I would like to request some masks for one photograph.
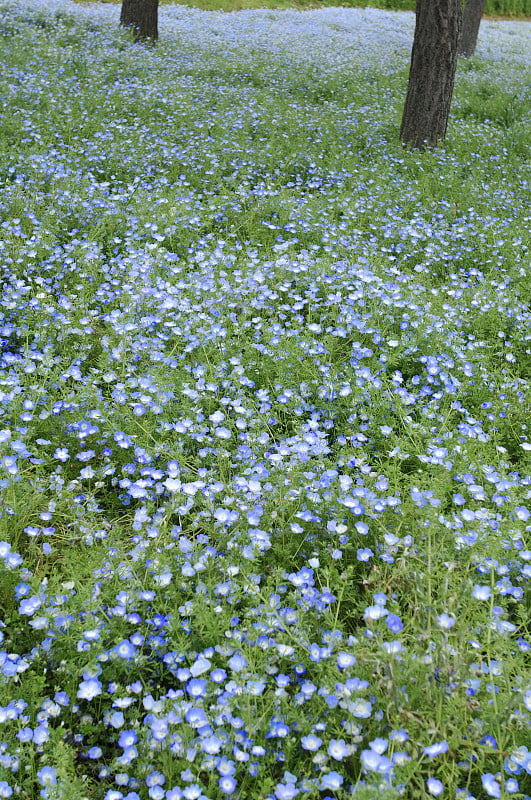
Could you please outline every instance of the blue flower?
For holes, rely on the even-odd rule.
[[[389,614],[386,618],[386,626],[390,629],[392,633],[397,633],[403,629],[403,624],[401,620],[397,615],[393,614]]]
[[[161,773],[157,771],[154,771],[148,775],[145,780],[147,787],[163,786],[166,781],[165,776]]]
[[[125,730],[121,732],[118,742],[119,746],[125,749],[137,743],[138,739],[138,734],[133,730]]]
[[[497,798],[501,798],[501,787],[498,781],[492,773],[486,773],[481,776],[481,779],[483,788],[489,797]]]
[[[207,688],[207,684],[206,680],[194,678],[187,682],[186,687],[187,692],[191,697],[196,698],[202,697],[206,695]]]
[[[91,700],[102,693],[102,683],[96,678],[92,678],[80,682],[78,689],[77,696],[79,699]]]
[[[55,769],[49,766],[45,766],[40,769],[37,773],[37,778],[42,787],[48,787],[57,785],[57,777]]]
[[[372,712],[372,706],[371,702],[363,698],[359,698],[349,703],[348,708],[350,712],[354,717],[362,719],[366,719],[370,717]]]
[[[276,785],[274,793],[277,800],[291,800],[299,794],[299,791],[296,787],[295,783],[291,782],[285,783],[279,783]]]
[[[447,743],[444,739],[443,741],[424,747],[423,752],[426,755],[431,758],[434,758],[438,756],[447,752],[449,748]]]
[[[314,734],[310,734],[301,738],[301,745],[304,749],[312,752],[317,751],[320,747],[322,743],[322,739]]]
[[[442,782],[434,777],[429,777],[426,782],[427,789],[429,793],[437,797],[441,795],[444,790],[444,786]]]
[[[219,758],[216,764],[216,768],[221,776],[233,776],[236,770],[235,762],[224,756]]]
[[[42,599],[35,595],[27,599],[22,600],[19,606],[19,613],[27,616],[31,616],[41,607],[42,603]]]
[[[221,791],[225,794],[230,794],[234,792],[237,787],[237,782],[232,776],[226,775],[220,778],[218,782],[219,787]]]
[[[137,649],[128,639],[122,640],[119,644],[115,646],[114,651],[119,658],[126,660],[130,660],[136,657],[138,653]]]
[[[228,660],[228,664],[230,668],[231,668],[233,672],[238,672],[242,670],[249,665],[248,664],[247,660],[243,655],[239,654],[235,654]]]
[[[322,776],[319,786],[319,789],[322,791],[329,789],[333,791],[336,791],[340,789],[343,783],[344,779],[340,774],[335,771],[331,771],[326,774]]]
[[[479,585],[475,584],[473,588],[472,595],[475,599],[485,601],[490,599],[492,595],[491,587],[487,585]]]
[[[437,622],[443,630],[448,630],[452,628],[456,621],[455,617],[451,616],[445,612],[437,616]]]
[[[327,751],[330,756],[337,761],[341,761],[350,755],[350,748],[348,747],[343,739],[331,739],[329,743]]]
[[[393,768],[393,762],[386,756],[377,752],[378,751],[371,749],[362,751],[360,755],[361,764],[363,769],[370,772],[376,772],[380,774],[385,774],[391,772]]]
[[[210,755],[214,755],[220,752],[221,748],[222,750],[223,743],[221,739],[214,735],[210,735],[200,740],[200,747],[201,751]]]
[[[337,666],[341,669],[346,669],[356,664],[356,657],[351,653],[342,651],[337,654]]]

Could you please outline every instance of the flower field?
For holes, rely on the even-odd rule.
[[[159,13],[160,45],[136,45],[118,26],[118,6],[52,0],[0,0],[0,529],[0,798],[63,800],[344,800],[531,798],[531,248],[531,22],[483,22],[476,57],[460,62],[447,141],[426,153],[405,151],[397,140],[414,26],[413,14],[371,9],[261,10],[227,14],[164,5]]]

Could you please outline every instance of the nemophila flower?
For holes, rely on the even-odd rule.
[[[227,679],[227,671],[222,668],[216,668],[215,670],[211,671],[209,676],[213,683],[217,684],[221,683]]]
[[[123,640],[119,644],[114,647],[114,652],[118,657],[123,659],[128,660],[132,659],[136,657],[138,653],[137,648],[133,645],[131,641],[127,640]]]
[[[155,717],[149,720],[149,727],[154,740],[158,742],[161,742],[165,740],[169,733],[170,728],[168,718],[163,718]]]
[[[299,794],[299,791],[296,787],[295,782],[288,782],[286,783],[278,783],[275,788],[274,793],[276,800],[291,800]]]
[[[125,730],[122,731],[118,740],[119,746],[125,749],[132,746],[137,743],[138,739],[137,733],[133,730]]]
[[[491,735],[486,735],[479,740],[479,743],[487,746],[492,748],[493,749],[498,749],[498,747],[496,739]]]
[[[45,766],[40,769],[37,773],[37,778],[42,787],[49,787],[57,785],[57,778],[56,771],[53,767]]]
[[[33,730],[30,728],[22,728],[16,734],[18,739],[23,742],[27,742],[33,740]]]
[[[346,669],[356,664],[356,660],[355,656],[351,653],[345,652],[343,651],[338,653],[337,658],[337,666],[341,669]]]
[[[42,603],[42,599],[35,595],[27,599],[22,600],[19,606],[19,613],[27,616],[31,616],[41,607]]]
[[[380,606],[384,606],[387,602],[388,598],[386,594],[382,592],[378,592],[373,594],[373,598],[375,603]]]
[[[370,717],[372,712],[372,703],[364,698],[358,698],[348,704],[348,709],[351,714],[355,717],[361,719],[366,719]]]
[[[197,677],[210,669],[211,665],[211,661],[209,659],[202,656],[199,656],[194,663],[190,668],[190,672],[193,677]]]
[[[9,554],[11,550],[11,546],[8,542],[3,541],[1,542],[0,543],[0,558],[1,558],[5,559]]]
[[[194,698],[201,697],[205,696],[207,689],[207,684],[206,680],[194,678],[189,681],[186,685],[186,690],[189,695]]]
[[[250,696],[258,696],[262,695],[266,687],[266,682],[263,680],[251,680],[246,682],[246,690]]]
[[[486,585],[479,585],[475,584],[473,588],[472,595],[474,598],[483,601],[489,600],[492,596],[492,592],[490,586]]]
[[[350,754],[350,748],[348,747],[343,739],[335,740],[337,739],[331,739],[329,743],[327,751],[329,756],[337,761],[341,761],[345,758]]]
[[[367,750],[363,750],[360,755],[360,759],[363,770],[370,772],[376,772],[380,774],[386,774],[393,770],[393,763],[388,757],[372,749]]]
[[[520,770],[522,769],[531,774],[531,753],[525,745],[520,746],[512,752],[510,758],[505,761],[504,766],[507,771],[513,774],[519,774]]]
[[[489,797],[497,798],[501,798],[501,786],[499,782],[492,773],[486,773],[481,776],[481,780],[483,788],[486,793]]]
[[[158,771],[154,771],[148,775],[145,780],[146,786],[150,788],[157,786],[162,786],[166,783],[166,778],[163,774]]]
[[[37,745],[42,745],[47,742],[50,736],[50,732],[46,725],[41,724],[36,727],[33,732],[33,742]]]
[[[221,792],[225,794],[230,794],[236,791],[237,787],[237,782],[232,776],[226,775],[220,778],[218,782],[219,787]]]
[[[87,680],[81,681],[78,688],[77,697],[80,699],[91,700],[102,693],[102,683],[96,678],[91,678]]]
[[[437,797],[438,797],[442,794],[444,790],[444,786],[442,782],[438,779],[431,777],[426,780],[426,786],[429,793]]]
[[[8,782],[4,780],[0,780],[0,798],[10,798],[13,794],[13,789]]]
[[[241,654],[237,653],[230,658],[227,663],[233,672],[239,672],[248,666],[247,659]]]
[[[186,711],[185,718],[188,723],[192,728],[197,729],[201,728],[203,726],[208,724],[208,719],[204,710],[200,708],[192,707]]]
[[[401,620],[397,615],[393,614],[389,614],[386,618],[386,624],[389,629],[392,633],[397,633],[403,629],[403,624]]]
[[[119,711],[110,711],[105,713],[103,717],[105,723],[114,728],[118,729],[124,725],[125,721],[123,712]]]
[[[439,615],[438,615],[436,619],[438,624],[443,630],[447,630],[451,629],[454,625],[456,621],[454,617],[445,612]]]
[[[289,726],[281,720],[276,719],[272,719],[269,729],[266,734],[266,738],[285,738],[289,734],[290,730]]]
[[[322,776],[319,785],[319,789],[322,791],[330,790],[333,791],[338,791],[343,784],[344,778],[337,772],[333,770]]]
[[[425,755],[431,758],[434,758],[438,756],[447,752],[449,748],[447,743],[444,739],[443,741],[424,747],[423,751]]]
[[[388,747],[388,740],[379,737],[369,742],[369,745],[371,749],[380,754],[385,753]]]
[[[200,745],[201,751],[210,755],[216,755],[221,751],[223,744],[222,740],[214,735],[209,736],[201,740]]]
[[[310,734],[301,738],[301,745],[303,749],[313,752],[317,751],[320,747],[322,743],[322,739],[315,734]]]
[[[364,618],[368,621],[376,621],[384,617],[389,613],[387,609],[382,605],[375,605],[369,606],[364,610]]]
[[[14,592],[14,595],[17,600],[28,596],[31,592],[31,588],[29,584],[22,582],[16,585]]]

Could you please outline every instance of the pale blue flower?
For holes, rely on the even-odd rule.
[[[486,793],[489,797],[497,798],[501,798],[501,787],[499,782],[492,773],[486,773],[481,776],[481,780],[483,788]]]
[[[433,758],[438,756],[447,752],[449,748],[445,739],[443,741],[424,747],[423,751],[428,757]]]
[[[427,789],[429,793],[437,797],[441,795],[444,790],[444,786],[442,782],[434,777],[429,777],[426,782]]]

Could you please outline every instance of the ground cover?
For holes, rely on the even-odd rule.
[[[132,45],[110,5],[1,0],[0,226],[0,797],[185,800],[325,798],[527,797],[531,796],[531,541],[529,383],[531,362],[529,261],[531,104],[526,72],[531,50],[529,23],[485,22],[475,57],[460,64],[448,141],[433,153],[406,152],[397,142],[414,23],[412,14],[356,9],[218,14],[179,7],[161,9],[161,46]]]
[[[317,8],[325,6],[364,7],[372,7],[392,10],[415,11],[415,0],[345,0],[341,3],[336,0],[160,0],[160,5],[171,5],[180,4],[208,10],[233,11],[261,8]],[[531,15],[531,0],[486,0],[485,13],[486,17],[520,19],[528,19]],[[121,4],[121,0],[96,0],[105,3]],[[93,2],[91,0],[73,0],[79,3]]]

